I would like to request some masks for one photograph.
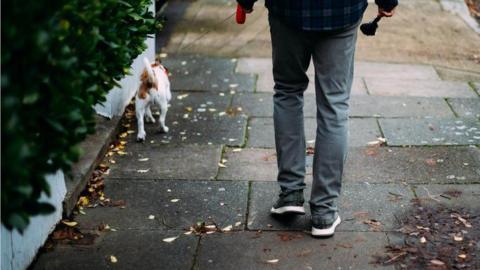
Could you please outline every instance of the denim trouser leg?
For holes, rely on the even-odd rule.
[[[333,221],[337,212],[336,201],[340,194],[344,164],[347,156],[348,140],[348,123],[349,101],[353,78],[354,64],[354,56],[357,33],[357,25],[341,31],[333,32],[323,36],[319,36],[315,43],[315,48],[313,54],[313,60],[315,68],[315,82],[317,109],[317,124],[315,148],[313,167],[313,179],[310,205],[313,216],[320,216],[324,219]]]
[[[312,58],[315,68],[315,80],[317,111],[317,123],[312,190],[310,204],[312,215],[328,220],[334,219],[337,211],[336,201],[340,194],[343,169],[347,153],[348,127],[348,104],[353,78],[353,68],[355,47],[357,32],[357,25],[339,31],[319,32],[310,32],[298,30],[287,26],[276,18],[269,15],[272,40],[273,77],[275,82],[274,107],[274,116],[275,138],[278,162],[278,182],[283,191],[304,189],[305,171],[305,142],[303,112],[303,94],[308,85],[308,79],[306,71]]]
[[[279,172],[277,179],[282,191],[302,190],[306,187],[304,181],[305,175],[305,143],[303,109],[303,93],[307,88],[309,81],[306,72],[310,63],[311,56],[311,52],[308,48],[308,40],[303,36],[302,32],[286,27],[273,16],[269,16],[273,50],[272,56],[273,64],[273,73],[275,84],[274,88],[275,92],[273,99],[274,105],[274,118],[275,140]],[[291,42],[287,40],[295,40],[295,42]]]

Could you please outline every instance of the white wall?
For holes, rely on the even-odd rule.
[[[56,211],[52,214],[48,215],[36,216],[31,218],[29,227],[24,231],[23,235],[15,231],[8,231],[2,224],[1,229],[1,270],[17,270],[27,268],[35,256],[38,250],[43,244],[62,216],[62,203],[66,193],[65,179],[62,171],[58,171],[57,174],[47,175],[47,181],[51,188],[51,197],[47,197],[44,193],[40,200],[44,202],[48,202],[52,204],[56,207]]]

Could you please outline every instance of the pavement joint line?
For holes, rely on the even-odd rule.
[[[227,146],[222,144],[222,146],[220,158],[220,163],[222,163],[222,161],[224,158],[226,153],[227,147]],[[218,181],[218,177],[220,172],[220,168],[221,167],[217,166],[216,173],[214,177],[209,181]]]
[[[197,262],[198,257],[201,243],[202,236],[198,236],[198,237],[195,250],[193,255],[192,262],[191,270],[195,270],[195,269]]]
[[[470,82],[472,81],[468,82],[469,85],[475,93],[479,96],[480,96],[480,89],[477,89],[474,83],[475,82]]]
[[[249,127],[251,127],[250,123],[253,118],[254,117],[247,116],[246,126],[244,130],[245,130],[244,135],[243,133],[244,140],[244,144],[238,147],[241,148],[247,148],[248,143],[250,136],[250,131]]]
[[[454,109],[452,105],[453,104],[450,104],[449,100],[451,99],[449,98],[444,98],[444,99],[447,104],[447,105],[453,113],[456,118],[460,118],[460,117],[456,111]]]
[[[254,181],[248,181],[247,199],[246,214],[245,213],[244,227],[243,225],[244,231],[247,231],[248,229],[248,219],[250,211],[251,200],[252,192],[252,182]]]
[[[368,96],[371,96],[371,94],[368,88],[368,86],[364,77],[359,77],[361,81],[363,86],[364,86]]]
[[[385,134],[382,128],[378,119],[375,119],[375,121],[377,125],[378,129],[380,132],[381,137],[384,138],[385,138]],[[387,141],[386,139],[385,143],[388,147],[388,139]]]

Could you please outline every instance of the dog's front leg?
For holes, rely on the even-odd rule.
[[[142,142],[144,141],[146,137],[146,133],[144,127],[144,119],[146,107],[146,101],[137,97],[136,102],[136,110],[137,124],[138,132],[137,137],[137,141]]]

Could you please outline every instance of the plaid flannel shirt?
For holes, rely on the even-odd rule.
[[[355,24],[361,19],[368,4],[366,0],[265,0],[265,3],[270,12],[284,21],[288,24],[300,29],[310,31],[324,31],[341,29],[346,28]],[[398,4],[398,0],[376,0],[375,3],[386,10],[391,10]],[[245,8],[250,9],[256,0],[236,0]]]

